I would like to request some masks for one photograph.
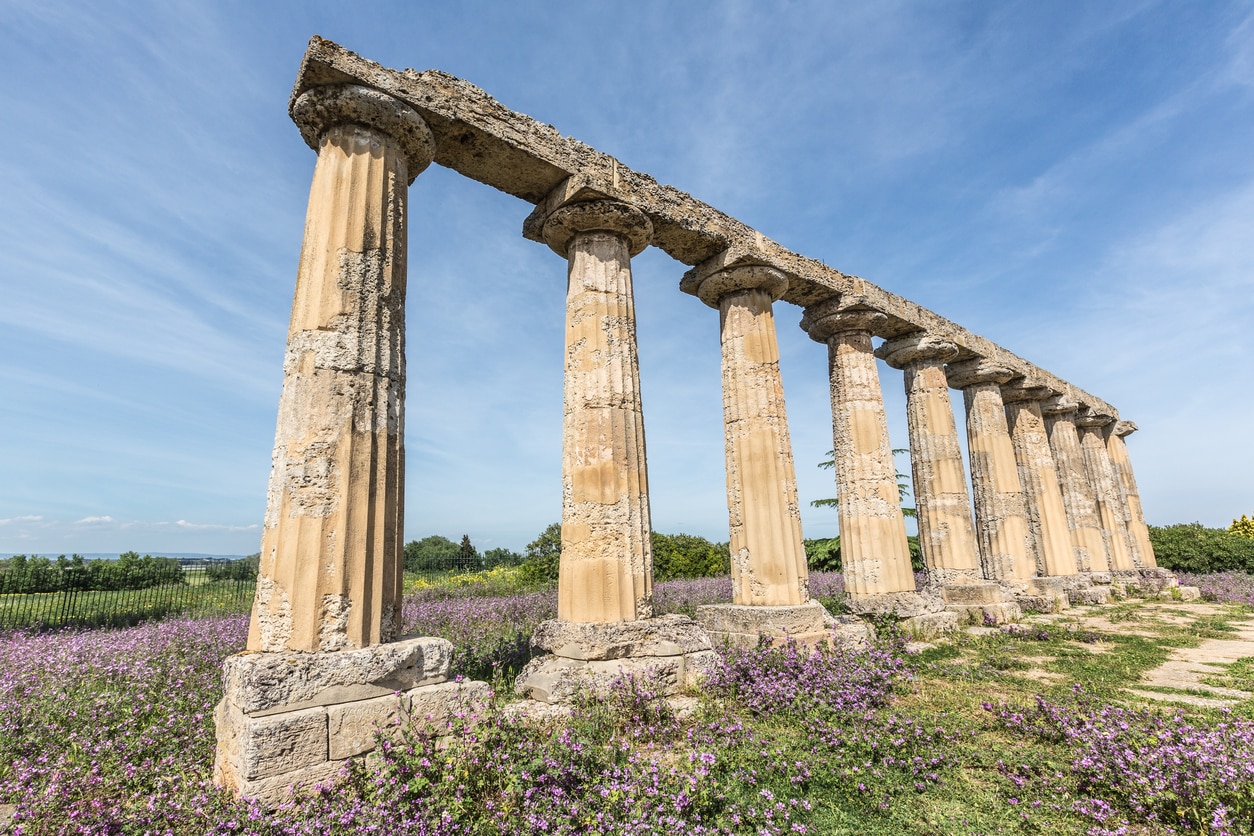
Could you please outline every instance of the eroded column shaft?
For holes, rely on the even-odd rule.
[[[1101,533],[1110,559],[1110,569],[1118,571],[1130,571],[1137,568],[1132,556],[1128,529],[1121,496],[1107,451],[1102,425],[1082,420],[1079,427],[1081,452],[1086,473],[1094,491]]]
[[[854,599],[887,593],[914,592],[915,586],[881,386],[873,348],[871,328],[886,317],[873,311],[841,312],[834,302],[808,310],[801,324],[813,338],[827,344],[833,428],[833,448],[842,566],[846,590]]]
[[[725,294],[719,302],[721,328],[726,467],[730,526],[730,545],[734,604],[784,606],[805,604],[809,599],[807,566],[803,543],[796,480],[785,409],[771,294],[766,288],[754,287]]]
[[[1047,576],[1071,576],[1078,572],[1075,549],[1072,542],[1056,468],[1038,399],[1028,399],[1006,403],[1006,414],[1021,483],[1024,490],[1025,508],[1030,530],[1034,538],[1040,574]]]
[[[1076,404],[1050,404],[1044,416],[1051,449],[1055,463],[1076,561],[1079,571],[1104,573],[1110,571],[1111,567],[1098,513],[1096,499],[1086,471],[1075,422]]]
[[[1124,436],[1135,430],[1135,425],[1130,422],[1121,421],[1108,427],[1107,450],[1123,497],[1134,560],[1138,565],[1156,569],[1157,565],[1136,482]]]
[[[606,200],[574,204],[557,210],[545,226],[550,246],[568,257],[563,436],[563,501],[558,616],[563,621],[602,622],[631,621],[651,616],[651,538],[644,430],[640,390],[630,258],[633,250],[631,225],[648,225],[647,218],[629,207]]]
[[[399,626],[402,563],[405,250],[406,184],[432,159],[430,133],[414,111],[376,91],[350,86],[311,90],[299,101],[293,117],[316,138],[319,153],[312,185],[288,339],[257,585],[247,649],[255,651],[330,651],[367,646],[392,639]]]

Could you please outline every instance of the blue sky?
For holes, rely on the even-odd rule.
[[[472,81],[503,102],[708,202],[787,246],[919,302],[1106,399],[1142,428],[1128,440],[1149,522],[1224,525],[1254,506],[1254,40],[1254,3],[574,2],[1,2],[0,113],[0,479],[0,552],[252,552],[258,548],[289,311],[313,160],[285,109],[306,40],[316,32],[389,67],[439,68]],[[564,263],[519,233],[529,205],[433,166],[410,189],[406,539],[435,533],[518,549],[559,516]],[[656,529],[726,539],[717,313],[677,290],[684,266],[650,249],[634,260],[653,518]],[[824,349],[798,330],[799,309],[776,306],[787,402],[803,503],[832,494],[832,473],[814,467],[832,445]],[[880,365],[894,446],[907,446],[901,374]],[[836,534],[834,511],[805,508],[806,536]]]

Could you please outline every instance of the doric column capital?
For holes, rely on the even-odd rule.
[[[1026,378],[1017,378],[1002,385],[1002,401],[1007,404],[1031,401],[1044,401],[1058,393],[1050,387],[1036,384]]]
[[[1115,423],[1113,430],[1114,434],[1122,438],[1135,432],[1140,428],[1133,422],[1124,420],[1120,420]]]
[[[400,100],[378,90],[354,84],[339,84],[312,88],[301,95],[292,105],[291,116],[309,146],[318,152],[326,132],[341,125],[357,125],[386,135],[397,143],[406,157],[406,170],[410,183],[433,161],[436,145],[432,132],[418,112]]]
[[[715,272],[706,277],[697,286],[695,293],[704,303],[713,308],[719,308],[721,300],[729,294],[752,289],[760,289],[768,293],[773,300],[777,300],[786,292],[788,285],[788,278],[783,272],[765,265],[739,265]]]
[[[1105,414],[1094,412],[1089,407],[1082,407],[1077,414],[1076,422],[1077,427],[1086,428],[1101,428],[1113,423],[1116,419],[1112,416]]]
[[[1073,414],[1080,408],[1080,404],[1073,400],[1063,393],[1059,393],[1048,398],[1041,403],[1041,412],[1046,415],[1062,415]]]
[[[984,358],[975,358],[949,364],[946,368],[948,383],[953,388],[962,389],[979,384],[991,384],[1000,385],[1022,375],[1009,367]]]
[[[799,326],[815,341],[826,342],[834,335],[850,331],[865,331],[873,333],[887,321],[887,315],[878,311],[864,308],[850,309],[856,300],[833,297],[806,307]]]
[[[952,342],[941,337],[925,332],[918,332],[886,341],[875,352],[876,356],[895,369],[903,369],[908,365],[920,361],[934,361],[938,363],[945,363],[956,358],[959,353],[958,347]]]
[[[634,257],[650,244],[653,234],[652,223],[645,214],[631,205],[621,201],[609,199],[600,199],[567,204],[553,211],[543,225],[543,236],[548,246],[561,256],[566,257],[569,243],[577,234],[601,232],[617,235],[626,241],[629,255]]]

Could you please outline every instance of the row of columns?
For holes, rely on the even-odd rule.
[[[333,85],[302,94],[292,112],[307,142],[318,151],[288,341],[250,650],[334,650],[387,642],[399,625],[403,486],[405,223],[406,187],[434,157],[433,134],[416,111],[381,92],[356,85]],[[958,360],[959,348],[943,337],[919,332],[871,345],[886,315],[835,297],[806,308],[801,326],[828,350],[842,554],[848,591],[854,602],[916,593],[875,357],[903,371],[920,542],[932,585],[987,584],[1154,566],[1124,438],[1136,426],[1084,410],[1056,392],[1028,386],[1011,370],[981,358]],[[559,619],[603,624],[651,617],[651,526],[630,260],[653,240],[650,219],[630,204],[594,195],[559,201],[542,225],[544,240],[569,266],[566,316]],[[730,542],[735,604],[752,607],[798,607],[810,603],[795,473],[785,410],[772,305],[789,286],[784,273],[760,264],[710,270],[695,290],[720,316]],[[975,498],[970,503],[949,391],[963,390]]]

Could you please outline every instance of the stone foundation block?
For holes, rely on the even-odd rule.
[[[1011,594],[1022,610],[1031,610],[1043,613],[1053,613],[1068,609],[1070,605],[1067,593],[1067,580],[1061,577],[1038,577],[1016,582],[1002,582],[1002,584]]]
[[[729,604],[709,605],[698,608],[697,617],[714,645],[728,644],[734,647],[745,648],[756,647],[764,639],[776,645],[791,640],[801,645],[810,646],[825,643],[854,644],[868,641],[874,636],[868,625],[853,617],[832,615],[816,600],[800,606],[752,606]]]
[[[1201,592],[1199,587],[1191,586],[1177,585],[1166,592],[1173,598],[1185,602],[1201,600]]]
[[[648,656],[672,656],[708,650],[710,646],[708,638],[700,625],[684,615],[667,615],[650,619],[602,624],[550,620],[539,625],[531,640],[532,647],[566,658],[593,661]]]
[[[1089,572],[1081,574],[1092,584],[1097,585],[1110,585],[1113,581],[1113,575],[1109,572]]]
[[[407,698],[393,695],[332,706],[327,708],[329,741],[328,753],[331,760],[340,760],[371,751],[375,748],[375,734],[377,729],[390,727],[395,728],[402,719]]]
[[[1092,586],[1090,587],[1078,587],[1069,589],[1067,593],[1069,601],[1073,606],[1092,605],[1104,605],[1110,602],[1111,592],[1111,586]]]
[[[567,703],[584,691],[603,695],[608,693],[615,682],[628,675],[647,678],[650,689],[668,697],[694,686],[718,660],[707,635],[695,621],[681,614],[629,622],[601,623],[544,622],[538,628],[531,644],[540,649],[556,648],[561,651],[532,659],[515,680],[515,690],[521,695],[546,703]]]
[[[889,615],[902,619],[909,619],[929,614],[938,613],[944,611],[944,602],[934,589],[928,588],[918,592],[913,591],[854,596],[846,596],[851,612],[862,616]]]
[[[959,625],[958,614],[943,610],[938,612],[930,612],[904,619],[898,623],[899,628],[906,634],[922,638],[932,637],[955,631]]]
[[[443,638],[414,637],[360,649],[319,653],[279,652],[244,653],[229,657],[224,661],[223,680],[226,697],[244,713],[254,716],[289,711],[299,708],[350,702],[382,696],[447,679],[452,656],[452,644]]]
[[[1022,611],[1018,603],[1012,601],[1006,602],[975,604],[947,604],[947,610],[955,615],[960,623],[966,624],[983,625],[990,621],[996,624],[1018,621],[1022,616]]]
[[[996,605],[1006,603],[1011,596],[998,584],[993,582],[972,582],[968,583],[951,583],[940,587],[940,595],[949,609],[951,605],[967,606],[982,605]]]
[[[327,761],[322,763],[274,776],[255,780],[239,779],[237,775],[219,780],[215,771],[215,783],[234,792],[237,796],[256,800],[264,807],[272,809],[287,801],[298,791],[336,782],[347,761]]]
[[[272,716],[250,717],[224,699],[214,712],[219,734],[219,757],[223,762],[222,767],[243,780],[249,781],[283,774],[328,761],[327,729],[328,723],[326,710],[320,706]]]
[[[410,720],[411,724],[429,729],[435,734],[446,733],[451,722],[458,715],[481,714],[488,706],[491,696],[491,687],[488,683],[479,681],[461,681],[422,686],[408,692]]]

